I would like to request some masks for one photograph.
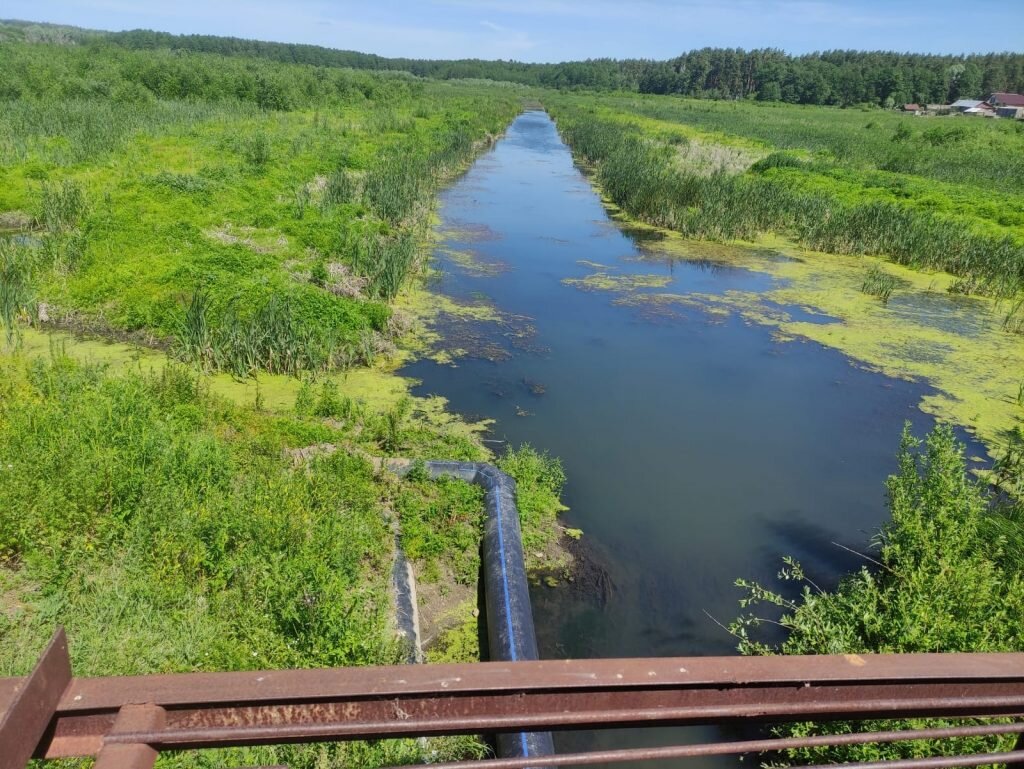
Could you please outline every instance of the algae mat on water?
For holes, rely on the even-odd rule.
[[[149,372],[161,370],[171,359],[159,350],[126,343],[79,337],[67,332],[24,329],[21,346],[17,353],[27,358],[50,355],[53,349],[85,363],[103,364],[115,371],[131,368]],[[262,407],[273,412],[291,411],[302,381],[289,375],[260,373],[257,377],[239,379],[225,373],[208,374],[203,379],[210,392],[240,405],[254,405],[258,398]],[[328,376],[337,382],[341,394],[375,408],[386,409],[408,393],[409,381],[385,367],[361,368]]]
[[[927,381],[936,391],[923,397],[919,408],[939,418],[968,428],[998,456],[1013,432],[1024,430],[1024,403],[1020,402],[1024,379],[1024,336],[1004,330],[1003,319],[1011,307],[1005,302],[948,293],[955,279],[948,274],[917,271],[874,257],[828,254],[806,250],[779,238],[766,238],[752,245],[697,242],[629,221],[629,225],[661,236],[642,245],[646,261],[697,261],[763,273],[773,277],[772,286],[764,291],[727,291],[720,294],[630,290],[629,281],[582,281],[589,289],[602,288],[619,292],[618,304],[671,312],[673,307],[696,307],[713,314],[738,313],[747,321],[775,327],[780,337],[809,339],[845,353],[857,364],[902,379]],[[861,290],[866,276],[873,267],[894,277],[896,288],[887,303]]]

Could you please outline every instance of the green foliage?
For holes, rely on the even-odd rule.
[[[561,462],[546,452],[539,452],[527,444],[509,451],[497,461],[498,467],[515,479],[518,505],[522,530],[524,556],[529,566],[536,561],[535,553],[543,552],[546,547],[558,539],[557,524],[557,515],[566,509],[561,502],[561,494],[566,478]]]
[[[861,291],[867,294],[878,297],[884,305],[887,303],[898,283],[897,279],[876,265],[871,267],[867,272],[861,286]]]
[[[79,323],[100,330],[136,331],[171,344],[182,359],[245,377],[258,370],[289,372],[336,369],[366,363],[388,346],[374,334],[385,330],[391,302],[418,266],[435,191],[470,159],[477,139],[497,133],[520,107],[515,92],[464,84],[423,84],[393,73],[371,74],[224,56],[18,42],[0,46],[0,69],[16,94],[0,108],[0,211],[29,211],[44,227],[32,279],[39,300],[73,313]],[[330,280],[332,269],[354,276],[351,284]],[[312,282],[294,280],[310,273]]]
[[[352,174],[345,169],[336,169],[328,178],[323,192],[322,203],[323,207],[328,208],[348,203],[355,199],[357,187],[356,182]]]
[[[241,141],[240,153],[247,164],[255,168],[262,169],[270,161],[271,155],[270,140],[265,132],[260,131]]]
[[[882,105],[889,107],[913,101],[946,103],[957,98],[979,96],[983,90],[1024,91],[1024,57],[1016,53],[995,53],[961,56],[836,50],[791,56],[777,49],[704,48],[687,52],[669,61],[596,59],[548,64],[532,64],[510,61],[461,60],[457,61],[393,58],[310,45],[296,45],[204,35],[179,35],[143,30],[108,33],[65,27],[8,23],[0,26],[0,37],[14,41],[100,43],[153,54],[169,51],[197,58],[205,53],[313,65],[321,72],[328,68],[404,71],[423,77],[444,79],[475,78],[568,89],[623,90],[737,100],[784,101],[803,104]],[[303,93],[285,78],[240,83],[238,91],[258,100],[265,109],[281,109]],[[173,70],[166,80],[150,76],[146,84],[179,90],[208,88],[203,79],[188,80]]]
[[[442,633],[435,643],[426,650],[427,661],[432,664],[473,662],[481,660],[479,620],[467,611],[467,617],[462,623]]]
[[[406,422],[412,409],[412,400],[407,396],[402,398],[383,414],[381,434],[381,446],[384,452],[391,454],[400,452],[404,443],[404,435]]]
[[[1015,135],[977,120],[969,126],[970,140],[935,150],[927,168],[916,168],[922,151],[903,118],[894,118],[901,141],[857,143],[864,132],[856,123],[831,121],[826,111],[752,105],[684,109],[666,99],[627,100],[616,97],[580,99],[563,97],[554,101],[560,132],[576,153],[592,166],[605,195],[631,215],[695,238],[752,240],[769,231],[790,235],[815,251],[883,255],[910,266],[947,271],[961,278],[960,289],[1012,297],[1024,288],[1024,220],[1016,216],[1024,190],[1019,179],[1006,174],[1004,149],[1018,148],[1011,165],[1024,156],[1024,146]],[[752,164],[746,173],[706,172],[680,162],[670,143],[661,140],[665,127],[682,123],[771,139],[781,149]],[[877,169],[905,168],[943,177],[962,167],[965,145],[974,165],[956,185],[927,182],[910,173],[863,169],[862,162],[875,163]],[[823,145],[852,159],[848,162],[823,152],[805,160],[789,150],[816,150]],[[995,180],[1013,192],[994,192],[987,172],[991,167]],[[716,133],[705,141],[729,142],[733,138]]]
[[[0,237],[0,321],[2,321],[8,346],[14,344],[20,334],[18,324],[21,317],[29,313],[35,300],[35,287],[33,281],[33,263],[29,249],[16,244],[11,240]]]
[[[315,285],[322,288],[326,287],[329,279],[329,275],[326,265],[323,260],[318,260],[312,267],[310,275],[310,281]]]
[[[87,210],[84,191],[79,183],[71,179],[65,179],[59,183],[53,184],[44,184],[42,194],[42,221],[47,230],[52,233],[59,233],[76,228],[80,223]]]
[[[1004,313],[1002,321],[1002,327],[1009,332],[1017,334],[1024,334],[1024,296],[1010,302]]]
[[[782,608],[783,615],[778,621],[788,634],[780,647],[770,647],[756,640],[757,628],[774,618],[747,614],[731,625],[745,654],[804,654],[1021,651],[1024,646],[1024,573],[1019,562],[1009,569],[1004,557],[1007,542],[989,528],[990,514],[985,487],[967,477],[962,446],[956,443],[950,427],[939,427],[929,436],[921,453],[907,426],[898,459],[899,471],[887,482],[892,519],[879,536],[877,560],[846,578],[833,592],[821,592],[791,558],[779,576],[803,587],[795,600],[743,579],[736,583],[747,592],[740,605]],[[812,749],[790,752],[789,758],[798,764],[904,758],[1010,748],[1014,737],[886,745]],[[801,724],[784,731],[788,734],[843,733],[854,728],[848,724]],[[865,730],[896,728],[892,723],[874,722],[862,725]]]
[[[253,309],[236,296],[219,306],[214,305],[206,293],[199,291],[193,295],[175,335],[175,353],[183,360],[199,364],[207,369],[228,371],[239,377],[249,377],[259,370],[296,375],[303,371],[333,370],[368,361],[360,357],[359,337],[309,323],[301,299],[285,293],[271,293]],[[365,328],[371,323],[367,318],[361,325]]]
[[[391,535],[382,501],[397,493],[413,536],[412,549],[435,563],[454,563],[461,580],[476,580],[481,498],[477,487],[452,483],[397,484],[380,478],[364,458],[340,449],[297,468],[284,450],[330,437],[323,426],[234,406],[208,396],[196,373],[170,364],[158,374],[113,376],[57,354],[52,361],[0,359],[0,586],[7,610],[0,612],[0,676],[26,674],[56,623],[68,627],[74,668],[81,675],[393,664],[399,654],[388,625]],[[469,738],[432,741],[424,748],[412,740],[302,747],[259,748],[166,756],[166,766],[285,764],[301,769],[339,765],[362,767],[421,762],[426,752],[453,759],[481,755],[481,744]],[[316,411],[336,415],[337,392],[323,387]]]
[[[413,475],[402,484],[395,499],[395,508],[399,516],[401,531],[401,546],[407,557],[423,563],[425,580],[436,581],[442,577],[442,565],[448,569],[457,583],[471,585],[476,583],[480,565],[479,550],[484,521],[483,492],[479,487],[456,479],[445,477],[431,480]]]
[[[113,377],[58,357],[54,362],[35,361],[26,372],[16,364],[4,364],[5,391],[0,410],[4,483],[0,485],[0,549],[8,566],[17,565],[45,591],[31,601],[57,601],[57,615],[35,608],[17,624],[4,615],[7,632],[46,632],[43,627],[62,620],[75,638],[76,666],[84,673],[124,673],[171,669],[237,669],[263,665],[360,664],[389,658],[381,606],[386,538],[370,466],[362,460],[340,453],[313,463],[308,474],[292,473],[278,448],[252,440],[263,426],[253,413],[234,410],[203,395],[193,374],[170,366],[154,377]],[[138,651],[126,657],[112,652],[111,638]],[[217,438],[218,426],[233,425],[236,439]]]

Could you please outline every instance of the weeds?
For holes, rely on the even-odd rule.
[[[50,233],[59,234],[78,227],[87,210],[85,194],[80,184],[71,179],[66,179],[58,183],[50,184],[44,184],[42,191],[42,220],[45,227]]]
[[[33,280],[33,262],[30,249],[24,246],[20,246],[8,239],[0,238],[0,319],[3,323],[8,347],[20,340],[19,320],[30,315],[35,302],[35,288]]]
[[[744,654],[841,654],[982,651],[1019,651],[1022,622],[1010,607],[1024,606],[1024,575],[1019,561],[1011,566],[1001,537],[992,537],[990,503],[984,485],[971,480],[966,471],[963,447],[955,441],[951,427],[940,427],[931,433],[922,451],[906,429],[898,460],[899,471],[887,482],[892,519],[878,539],[877,568],[863,568],[845,578],[833,591],[822,591],[806,578],[796,562],[790,560],[780,574],[781,579],[794,581],[803,589],[794,601],[756,583],[738,582],[745,593],[740,605],[770,609],[758,615],[747,614],[731,625]],[[926,749],[931,756],[1007,750],[1016,738],[1012,736],[937,742],[920,745],[854,746],[798,749],[784,756],[794,763],[847,762],[909,758]],[[818,723],[779,727],[779,735],[848,733],[850,725]],[[788,633],[780,648],[771,647],[754,639],[764,624],[779,625]],[[1009,540],[1014,552],[1019,553],[1020,528]],[[873,723],[873,731],[894,728],[890,721]]]
[[[873,265],[867,272],[859,289],[864,293],[879,298],[883,304],[887,304],[892,294],[898,283],[896,278],[877,265]]]
[[[242,141],[241,146],[241,154],[244,161],[251,167],[255,169],[262,169],[269,163],[271,156],[270,140],[265,132],[260,131]]]
[[[353,175],[345,169],[339,168],[328,177],[323,193],[322,204],[323,208],[329,208],[353,201],[357,192],[357,184]]]
[[[977,231],[952,217],[909,204],[901,194],[901,180],[888,177],[864,177],[836,165],[805,162],[781,151],[768,156],[743,174],[714,173],[709,175],[678,167],[669,148],[629,122],[596,116],[575,105],[563,105],[558,128],[576,153],[596,168],[598,182],[611,200],[633,216],[695,238],[751,240],[771,230],[788,234],[815,250],[846,254],[884,255],[901,264],[944,270],[962,279],[960,286],[999,296],[1013,296],[1024,288],[1024,239],[1011,229],[994,227],[988,220]],[[892,195],[879,199],[864,191],[885,182],[892,188]],[[979,203],[976,211],[992,211]]]
[[[403,445],[404,432],[405,424],[412,410],[412,400],[408,397],[403,397],[391,408],[384,413],[383,420],[381,443],[383,450],[390,454],[399,453]]]
[[[1024,296],[1011,303],[1009,308],[1005,313],[1001,322],[1002,328],[1010,333],[1019,334],[1024,334]]]

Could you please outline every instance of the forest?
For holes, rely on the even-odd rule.
[[[548,64],[475,60],[424,60],[384,57],[311,45],[277,43],[207,35],[175,35],[147,30],[108,33],[65,27],[8,23],[6,29],[0,28],[0,38],[121,46],[131,50],[167,50],[250,57],[322,67],[401,71],[436,79],[483,79],[550,88],[672,94],[711,99],[751,99],[792,103],[847,106],[867,104],[889,107],[910,103],[949,103],[961,98],[983,98],[994,92],[1024,92],[1024,54],[1011,52],[964,56],[916,54],[887,51],[827,51],[795,56],[776,49],[755,50],[707,48],[687,52],[667,61],[595,59]]]

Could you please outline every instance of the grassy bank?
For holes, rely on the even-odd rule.
[[[1024,192],[1018,167],[1024,144],[1024,132],[1012,121],[987,121],[964,118],[913,119],[883,112],[773,105],[731,105],[698,103],[672,98],[556,97],[549,100],[562,134],[579,158],[591,166],[606,196],[632,216],[695,238],[752,240],[769,232],[787,235],[810,248],[824,252],[880,255],[916,268],[946,271],[958,277],[954,291],[1015,296],[1024,284]]]
[[[942,652],[1019,652],[1024,650],[1024,628],[1020,619],[1024,601],[1024,562],[1020,545],[1020,510],[1007,507],[966,473],[963,450],[947,427],[937,428],[922,446],[906,431],[898,458],[899,471],[887,482],[891,520],[878,535],[863,568],[845,578],[834,591],[822,591],[796,561],[788,558],[778,576],[800,590],[794,599],[791,585],[780,590],[741,580],[736,584],[747,592],[740,605],[752,610],[730,626],[746,654],[842,654]],[[1013,750],[1016,735],[805,749],[785,752],[787,763],[810,764],[903,759]],[[832,734],[981,723],[977,720],[916,719],[908,723],[881,720],[861,723],[803,723],[777,729],[780,735]],[[777,647],[760,642],[760,627],[780,622],[787,638]]]
[[[413,399],[393,368],[429,336],[423,321],[461,308],[430,300],[414,280],[429,246],[434,194],[470,162],[520,109],[521,95],[508,87],[433,83],[397,73],[368,74],[218,56],[4,43],[0,54],[0,314],[0,597],[0,676],[25,674],[57,623],[67,627],[76,675],[385,664],[405,659],[395,640],[389,577],[397,525],[401,545],[421,574],[438,576],[441,563],[467,587],[476,581],[483,504],[476,489],[458,481],[400,480],[374,469],[374,456],[491,460],[474,427],[445,412],[441,399]],[[161,767],[261,764],[371,766],[480,755],[480,742],[459,738],[206,753],[161,756]],[[525,447],[498,460],[520,483],[525,538],[547,545],[555,538],[561,473],[558,463]],[[462,638],[474,619],[467,605],[437,642],[432,658],[468,660],[480,651]]]
[[[458,172],[519,111],[519,96],[509,89],[428,83],[403,75],[374,75],[203,55],[143,54],[110,49],[86,50],[61,46],[6,44],[0,50],[0,66],[21,97],[5,103],[0,126],[0,258],[6,285],[18,286],[0,296],[5,327],[17,319],[134,336],[169,348],[177,358],[244,377],[258,370],[287,373],[339,369],[366,364],[390,348],[395,329],[389,304],[420,260],[435,191]]]
[[[292,408],[279,412],[236,403],[210,392],[209,378],[173,363],[148,371],[83,364],[56,351],[53,355],[0,357],[0,510],[0,626],[0,675],[26,674],[56,624],[68,628],[74,669],[80,675],[386,664],[403,658],[394,638],[389,580],[394,518],[400,519],[402,548],[424,570],[437,560],[454,566],[461,581],[475,583],[483,512],[477,488],[455,481],[401,480],[375,471],[368,457],[382,455],[486,459],[482,445],[459,425],[439,426],[433,415],[408,399],[387,410],[369,409],[330,380],[302,385]],[[332,761],[361,767],[422,759],[422,745],[411,742],[256,750],[243,754],[162,758],[164,766],[205,766],[207,761],[282,762],[302,768]],[[525,531],[532,537],[550,537],[560,489],[557,465],[525,448],[501,461],[520,481]],[[448,756],[475,755],[480,747],[470,739],[432,741],[427,749]],[[547,476],[518,469],[542,467]]]

